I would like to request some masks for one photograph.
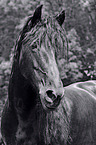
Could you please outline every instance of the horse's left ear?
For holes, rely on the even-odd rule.
[[[64,10],[59,14],[60,15],[56,17],[56,19],[60,25],[62,25],[65,19],[65,10]]]

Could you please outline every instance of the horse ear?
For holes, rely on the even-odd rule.
[[[37,24],[35,23],[38,23],[41,19],[41,14],[42,10],[41,12],[42,8],[43,5],[39,5],[41,6],[37,7],[32,17],[29,18],[26,24],[23,29],[23,33],[25,33],[29,31],[31,31],[29,30]]]
[[[37,7],[31,20],[32,24],[33,25],[34,25],[39,21],[41,20],[41,16],[42,10],[43,5],[39,5],[41,6]]]
[[[59,14],[60,15],[56,17],[56,19],[60,25],[62,25],[65,19],[65,10],[64,10]]]
[[[32,17],[29,18],[22,31],[21,34],[22,40],[24,37],[26,32],[30,31],[32,28],[33,27],[41,20],[42,6],[44,5],[39,5],[41,6],[37,7]]]

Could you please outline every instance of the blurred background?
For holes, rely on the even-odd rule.
[[[64,23],[63,27],[64,27],[66,31],[66,35],[68,43],[68,51],[67,62],[63,59],[60,60],[60,65],[61,77],[64,84],[64,86],[68,85],[75,82],[93,79],[96,79],[96,1],[94,0],[40,0],[42,1],[36,0],[0,0],[0,117],[7,95],[7,91],[9,78],[12,64],[12,56],[14,47],[18,38],[19,34],[23,27],[25,22],[28,17],[29,16],[33,14],[33,12],[38,5],[43,4],[43,15],[57,15],[61,10],[65,9],[66,15],[65,23]],[[1,139],[1,133],[0,135],[0,141]],[[4,144],[0,143],[0,145]]]

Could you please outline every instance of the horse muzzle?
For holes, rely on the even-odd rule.
[[[64,90],[63,86],[57,88],[51,87],[49,87],[45,86],[47,87],[41,86],[40,89],[40,93],[39,91],[41,102],[45,110],[48,109],[50,110],[51,108],[51,110],[57,108],[57,106],[59,106],[61,100],[64,96]]]

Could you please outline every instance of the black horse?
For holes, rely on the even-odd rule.
[[[41,19],[42,4],[35,11],[32,17],[29,18],[21,33],[19,39],[15,48],[14,57],[11,75],[9,83],[8,98],[2,114],[2,118],[1,129],[4,142],[8,145],[96,145],[96,81],[92,81],[76,83],[66,87],[63,86],[60,75],[58,60],[64,57],[64,53],[66,49],[67,45],[66,40],[64,29],[62,27],[65,17],[65,13],[63,10],[60,14],[53,18]]]

